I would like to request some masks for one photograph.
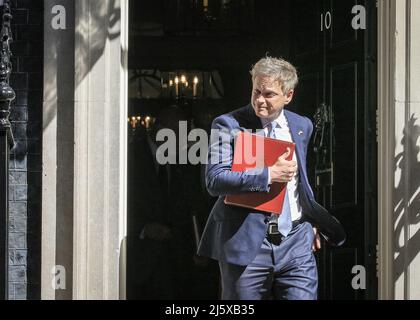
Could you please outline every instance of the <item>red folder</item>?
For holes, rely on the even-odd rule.
[[[240,132],[237,137],[235,145],[232,172],[243,172],[252,169],[268,167],[273,166],[281,155],[283,155],[290,147],[290,156],[285,160],[292,161],[295,148],[295,143],[260,136],[246,132]],[[226,204],[250,208],[260,211],[278,214],[281,214],[286,191],[286,183],[272,182],[269,192],[253,192],[236,195],[228,195],[224,198]]]

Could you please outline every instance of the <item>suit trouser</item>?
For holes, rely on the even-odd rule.
[[[223,262],[219,262],[222,280],[222,300],[262,300],[266,299],[287,300],[317,300],[318,275],[316,261],[312,249],[314,238],[314,233],[310,223],[305,222],[295,226],[287,237],[282,239],[280,243],[275,243],[266,237],[255,259],[247,266],[239,266]]]

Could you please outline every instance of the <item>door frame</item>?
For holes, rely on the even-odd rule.
[[[396,1],[392,0],[382,0],[377,2],[378,10],[378,93],[377,127],[378,133],[378,250],[377,255],[378,261],[378,298],[382,300],[389,300],[394,298],[393,270],[393,198],[394,176],[395,130],[395,86],[394,82],[396,58],[395,42],[396,18]]]

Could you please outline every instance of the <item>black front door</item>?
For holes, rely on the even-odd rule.
[[[344,246],[337,248],[328,247],[325,243],[323,250],[318,254],[319,274],[320,279],[319,292],[321,299],[373,299],[377,297],[376,264],[377,223],[376,198],[376,120],[374,54],[376,1],[340,0],[292,0],[292,34],[291,53],[293,62],[298,68],[300,75],[300,83],[297,89],[293,107],[301,114],[306,115],[314,121],[314,131],[313,142],[308,151],[308,163],[311,183],[315,188],[317,200],[325,206],[345,227],[348,237]]]

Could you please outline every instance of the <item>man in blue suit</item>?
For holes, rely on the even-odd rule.
[[[219,261],[222,284],[222,299],[249,300],[274,299],[313,300],[317,299],[318,278],[316,262],[313,252],[321,248],[318,230],[332,245],[341,245],[345,240],[345,234],[339,222],[315,201],[313,192],[309,184],[306,169],[307,148],[311,138],[313,126],[309,119],[284,109],[292,100],[298,80],[296,69],[289,63],[282,59],[267,57],[257,62],[251,71],[253,84],[251,104],[215,119],[212,126],[213,132],[228,133],[228,138],[220,139],[212,137],[209,152],[209,162],[206,172],[206,185],[210,194],[219,197],[208,219],[199,247],[199,255],[210,257]],[[271,138],[294,142],[296,146],[293,160],[287,162],[290,150],[280,157],[274,166],[257,171],[231,172],[235,134],[239,131],[252,130]],[[225,195],[255,192],[268,192],[273,182],[287,183],[287,192],[281,216],[240,207],[224,204]]]

